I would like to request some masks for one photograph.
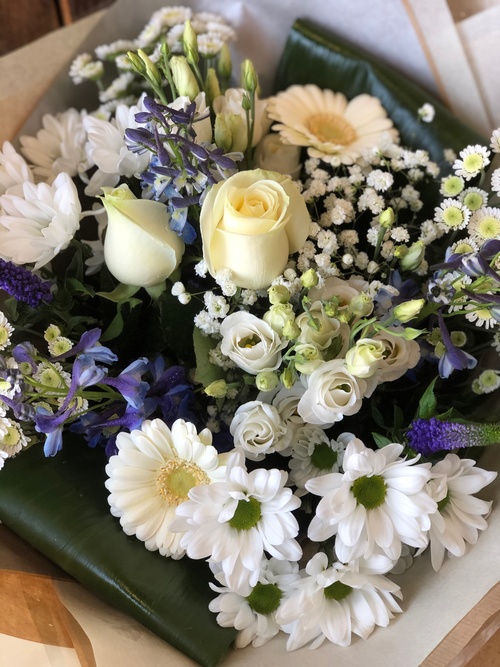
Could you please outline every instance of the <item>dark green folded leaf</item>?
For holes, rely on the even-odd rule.
[[[213,595],[208,586],[210,572],[206,564],[184,558],[178,562],[147,551],[142,542],[122,532],[119,522],[109,514],[104,468],[105,460],[102,450],[93,450],[74,436],[66,436],[63,451],[53,458],[45,460],[41,447],[35,446],[12,461],[2,470],[0,480],[0,518],[9,527],[105,601],[130,614],[168,642],[202,665],[212,667],[223,657],[234,637],[234,632],[217,626],[215,615],[208,610],[208,604]]]

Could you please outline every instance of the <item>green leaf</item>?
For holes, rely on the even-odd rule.
[[[213,382],[224,377],[223,369],[211,363],[209,359],[209,352],[216,347],[217,343],[214,339],[209,336],[204,336],[196,326],[193,331],[193,339],[196,361],[195,382],[201,384],[206,387]]]
[[[130,310],[143,303],[141,299],[133,299],[131,298],[126,301],[117,304],[117,313],[107,328],[101,336],[100,341],[106,342],[117,338],[123,331],[124,325],[124,321],[122,313],[122,308],[126,305],[130,306]]]
[[[84,284],[75,278],[70,278],[65,281],[66,286],[71,293],[77,293],[86,295],[92,297],[96,296],[94,290],[88,286]]]
[[[126,301],[131,297],[137,293],[141,288],[137,286],[127,285],[120,283],[113,291],[109,292],[97,292],[96,295],[108,300],[112,301],[116,303],[120,303]]]
[[[189,559],[173,560],[147,550],[139,540],[124,533],[117,518],[111,516],[107,500],[108,493],[104,485],[106,458],[102,449],[90,449],[80,437],[69,434],[65,437],[63,449],[55,458],[44,458],[41,445],[36,445],[9,461],[2,471],[0,490],[0,519],[9,527],[102,599],[128,613],[171,644],[205,667],[213,667],[222,659],[235,635],[235,630],[218,627],[215,615],[208,610],[209,601],[214,595],[209,588],[210,572],[206,563]]]
[[[417,413],[417,418],[424,419],[428,419],[435,415],[437,407],[437,400],[434,392],[434,388],[437,380],[437,376],[430,384],[420,399],[418,408]]]
[[[391,440],[385,436],[375,432],[372,432],[372,436],[374,440],[376,445],[378,448],[382,448],[391,443]]]
[[[374,420],[376,424],[382,428],[386,428],[383,416],[379,409],[376,406],[374,401],[372,401],[370,405],[371,405],[371,413]]]

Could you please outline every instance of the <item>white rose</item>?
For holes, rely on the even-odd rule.
[[[165,205],[156,201],[137,199],[125,184],[117,188],[102,188],[106,195],[102,198],[108,217],[108,224],[104,244],[104,259],[109,270],[116,279],[125,284],[146,287],[157,285],[169,277],[179,264],[184,251],[184,244],[178,235],[169,228],[169,217]]]
[[[348,350],[345,356],[346,368],[349,372],[359,378],[367,378],[373,376],[377,371],[381,362],[383,362],[385,350],[384,341],[365,338],[358,340],[353,347]]]
[[[290,178],[281,174],[257,169],[240,172],[215,185],[208,191],[202,206],[200,221],[204,259],[212,277],[221,269],[228,268],[232,271],[232,280],[239,287],[256,290],[269,287],[272,282],[285,268],[290,254],[296,252],[303,246],[308,234],[310,219],[305,203],[297,188]]]
[[[280,366],[282,358],[281,351],[287,344],[287,340],[282,340],[279,336],[266,322],[247,312],[239,311],[230,315],[223,320],[220,330],[222,336],[221,349],[222,353],[228,357],[241,369],[256,376],[260,371],[271,371],[276,369]]]
[[[289,175],[293,180],[297,180],[300,176],[301,164],[300,159],[301,147],[282,143],[281,134],[273,132],[268,134],[263,137],[257,146],[254,157],[255,165],[260,168],[277,172]]]
[[[246,91],[242,88],[230,88],[226,90],[224,95],[217,96],[214,100],[212,105],[216,116],[223,116],[225,123],[240,131],[233,133],[234,139],[234,143],[231,150],[245,151],[248,141],[248,130],[247,126],[246,113],[242,105],[243,96]],[[263,100],[259,100],[256,94],[255,105],[255,116],[252,146],[256,146],[260,141],[263,135],[268,132],[271,122],[267,116],[266,111],[267,102]]]
[[[230,432],[233,437],[235,448],[243,449],[247,458],[257,461],[262,460],[266,454],[285,449],[289,443],[291,435],[283,423],[277,410],[271,405],[258,401],[252,401],[244,404],[237,409],[230,426]]]
[[[308,423],[327,426],[339,421],[345,416],[349,416],[358,412],[361,407],[363,398],[366,394],[367,384],[363,379],[357,378],[347,371],[344,360],[338,359],[324,363],[307,378],[307,388],[298,405],[298,413],[303,420]]]
[[[387,331],[381,331],[374,336],[374,338],[381,341],[385,347],[385,353],[384,357],[379,363],[378,368],[383,372],[379,379],[379,383],[396,380],[404,375],[407,370],[416,366],[420,358],[420,345],[414,340],[407,340],[402,336],[397,336],[392,334]],[[401,326],[394,331],[403,331]]]

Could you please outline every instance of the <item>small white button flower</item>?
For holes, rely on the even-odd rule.
[[[479,145],[475,145],[473,146],[468,146],[459,153],[460,159],[455,160],[453,167],[456,174],[468,180],[478,175],[490,162],[490,151],[483,146]]]
[[[423,122],[430,123],[434,120],[435,114],[435,109],[433,105],[429,103],[425,103],[425,104],[421,106],[418,110],[418,116]]]

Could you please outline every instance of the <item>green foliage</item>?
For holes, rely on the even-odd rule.
[[[223,369],[211,363],[209,359],[209,352],[216,347],[216,341],[210,337],[204,336],[196,326],[193,332],[193,342],[196,361],[195,382],[201,384],[206,387],[215,381],[224,377]]]

